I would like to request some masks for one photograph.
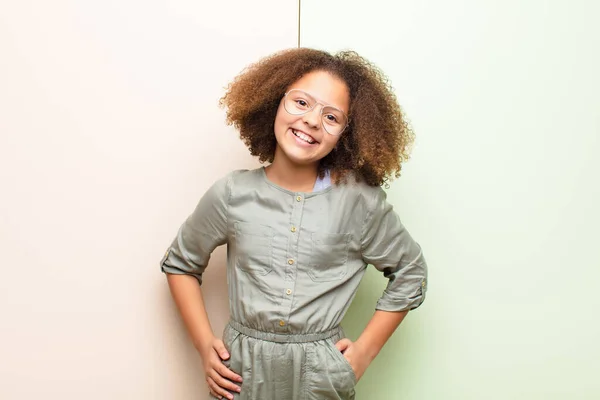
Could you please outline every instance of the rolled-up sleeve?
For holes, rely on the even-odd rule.
[[[378,188],[367,210],[361,242],[363,260],[367,263],[373,265],[389,279],[387,286],[377,304],[376,309],[387,311],[402,311],[415,309],[421,305],[424,300],[427,287],[427,266],[420,246],[413,239],[401,222],[399,216],[394,212],[393,207],[386,201],[386,194],[383,189]]]
[[[215,183],[203,196],[193,212],[180,227],[177,235],[167,250],[160,264],[162,272],[173,274],[184,274],[191,275],[197,278],[200,284],[202,283],[202,275],[208,264],[211,254],[216,247],[227,242],[227,208],[231,187],[231,174]]]

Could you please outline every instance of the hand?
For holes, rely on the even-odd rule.
[[[359,342],[353,342],[349,339],[345,338],[339,341],[335,344],[336,348],[343,353],[343,355],[349,363],[353,370],[357,381],[361,378],[372,360],[367,351]]]
[[[222,361],[229,359],[230,356],[227,351],[222,340],[214,337],[201,352],[206,380],[210,389],[210,393],[220,399],[224,397],[228,399],[233,399],[233,395],[229,392],[240,392],[241,388],[232,382],[242,382],[242,377],[238,375],[225,366]]]

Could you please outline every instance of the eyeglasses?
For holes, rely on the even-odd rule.
[[[290,89],[284,96],[284,108],[289,114],[296,115],[302,115],[312,111],[317,104],[321,104],[320,117],[323,127],[327,133],[336,136],[341,135],[348,125],[349,120],[346,114],[338,108],[320,103],[313,97],[309,94],[299,89]]]

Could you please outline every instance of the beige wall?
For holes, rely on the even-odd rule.
[[[172,304],[158,262],[177,229],[210,184],[231,169],[255,165],[232,128],[224,127],[224,114],[216,104],[229,80],[250,62],[273,51],[297,45],[297,2],[276,0],[203,2],[179,0],[167,1],[137,1],[131,0],[78,2],[62,0],[50,2],[38,1],[0,2],[0,243],[2,259],[0,286],[0,399],[207,399],[199,358],[190,344]],[[227,295],[223,262],[225,253],[219,249],[207,273],[206,295],[215,330],[221,330],[227,317]]]

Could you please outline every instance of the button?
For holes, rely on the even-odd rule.
[[[297,202],[299,202],[303,199],[302,198],[301,196],[297,196],[296,198]]]
[[[289,265],[293,265],[294,264],[294,260],[293,259],[289,259],[288,262]]]
[[[279,320],[279,325],[283,327],[284,325],[285,327],[285,323],[282,319],[280,322]]]
[[[422,287],[425,288],[426,284],[425,280],[423,280],[422,283]]]
[[[291,227],[291,232],[296,232],[297,228],[294,226]]]
[[[291,289],[287,289],[286,292],[287,295],[291,295],[292,291]]]

